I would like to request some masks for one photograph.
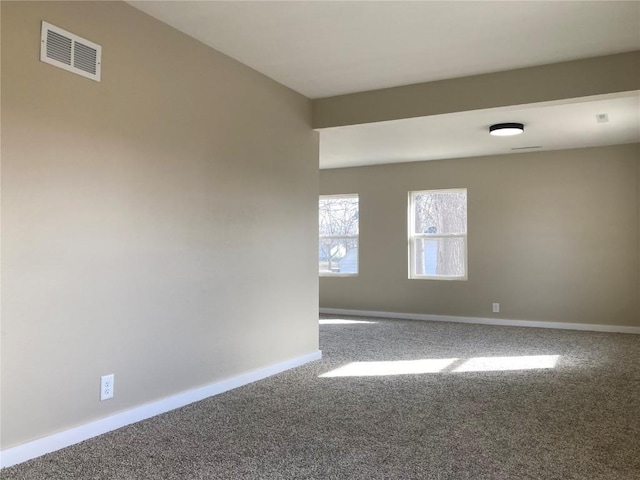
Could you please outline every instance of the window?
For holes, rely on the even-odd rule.
[[[454,280],[466,280],[467,276],[467,193],[466,189],[419,191],[409,192],[409,278],[415,278]]]
[[[347,195],[330,195],[320,196],[319,203],[319,271],[321,275],[332,276],[358,275],[359,212],[359,199],[357,193]]]

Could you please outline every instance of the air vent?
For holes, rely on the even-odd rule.
[[[50,24],[46,22],[42,22],[41,45],[41,61],[58,67],[96,81],[100,82],[101,60],[101,46],[80,37],[65,30]]]

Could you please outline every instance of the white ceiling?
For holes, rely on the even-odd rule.
[[[439,1],[129,1],[133,6],[180,30],[310,98],[315,98],[538,65],[640,49],[640,2],[586,1],[478,1],[473,2]]]
[[[481,110],[351,126],[329,128],[320,130],[320,168],[334,168],[387,163],[393,163],[547,150],[553,150],[640,142],[640,93],[632,93],[575,99],[568,103],[548,102],[523,106]],[[496,137],[488,134],[490,125],[503,122],[516,122],[525,124],[525,133],[512,137]],[[606,113],[609,119],[608,123],[597,123],[596,115]],[[521,147],[541,147],[532,149],[525,149]]]
[[[129,1],[135,7],[249,66],[310,98],[320,98],[349,93],[512,69],[636,50],[640,50],[640,1],[282,1],[150,1]],[[328,168],[606,145],[640,141],[640,106],[637,92],[625,94],[442,115],[320,130],[320,168]],[[524,134],[510,138],[498,138],[487,135],[489,125],[500,122],[520,122],[526,125]],[[597,124],[594,116],[600,113],[609,113],[609,124]],[[530,146],[541,146],[537,149],[511,150]]]

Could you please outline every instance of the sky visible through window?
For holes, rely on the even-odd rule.
[[[466,190],[436,191],[412,192],[411,201],[411,215],[412,229],[411,233],[412,277],[466,277],[467,194]]]
[[[346,195],[342,196],[321,196],[319,200],[319,271],[323,274],[353,275],[358,273],[359,213],[359,199],[357,195]]]

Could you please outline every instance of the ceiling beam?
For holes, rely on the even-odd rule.
[[[515,105],[524,105],[534,103],[640,90],[640,51],[625,53],[539,66],[391,88],[318,99],[313,100],[313,128],[322,128],[369,123]]]

